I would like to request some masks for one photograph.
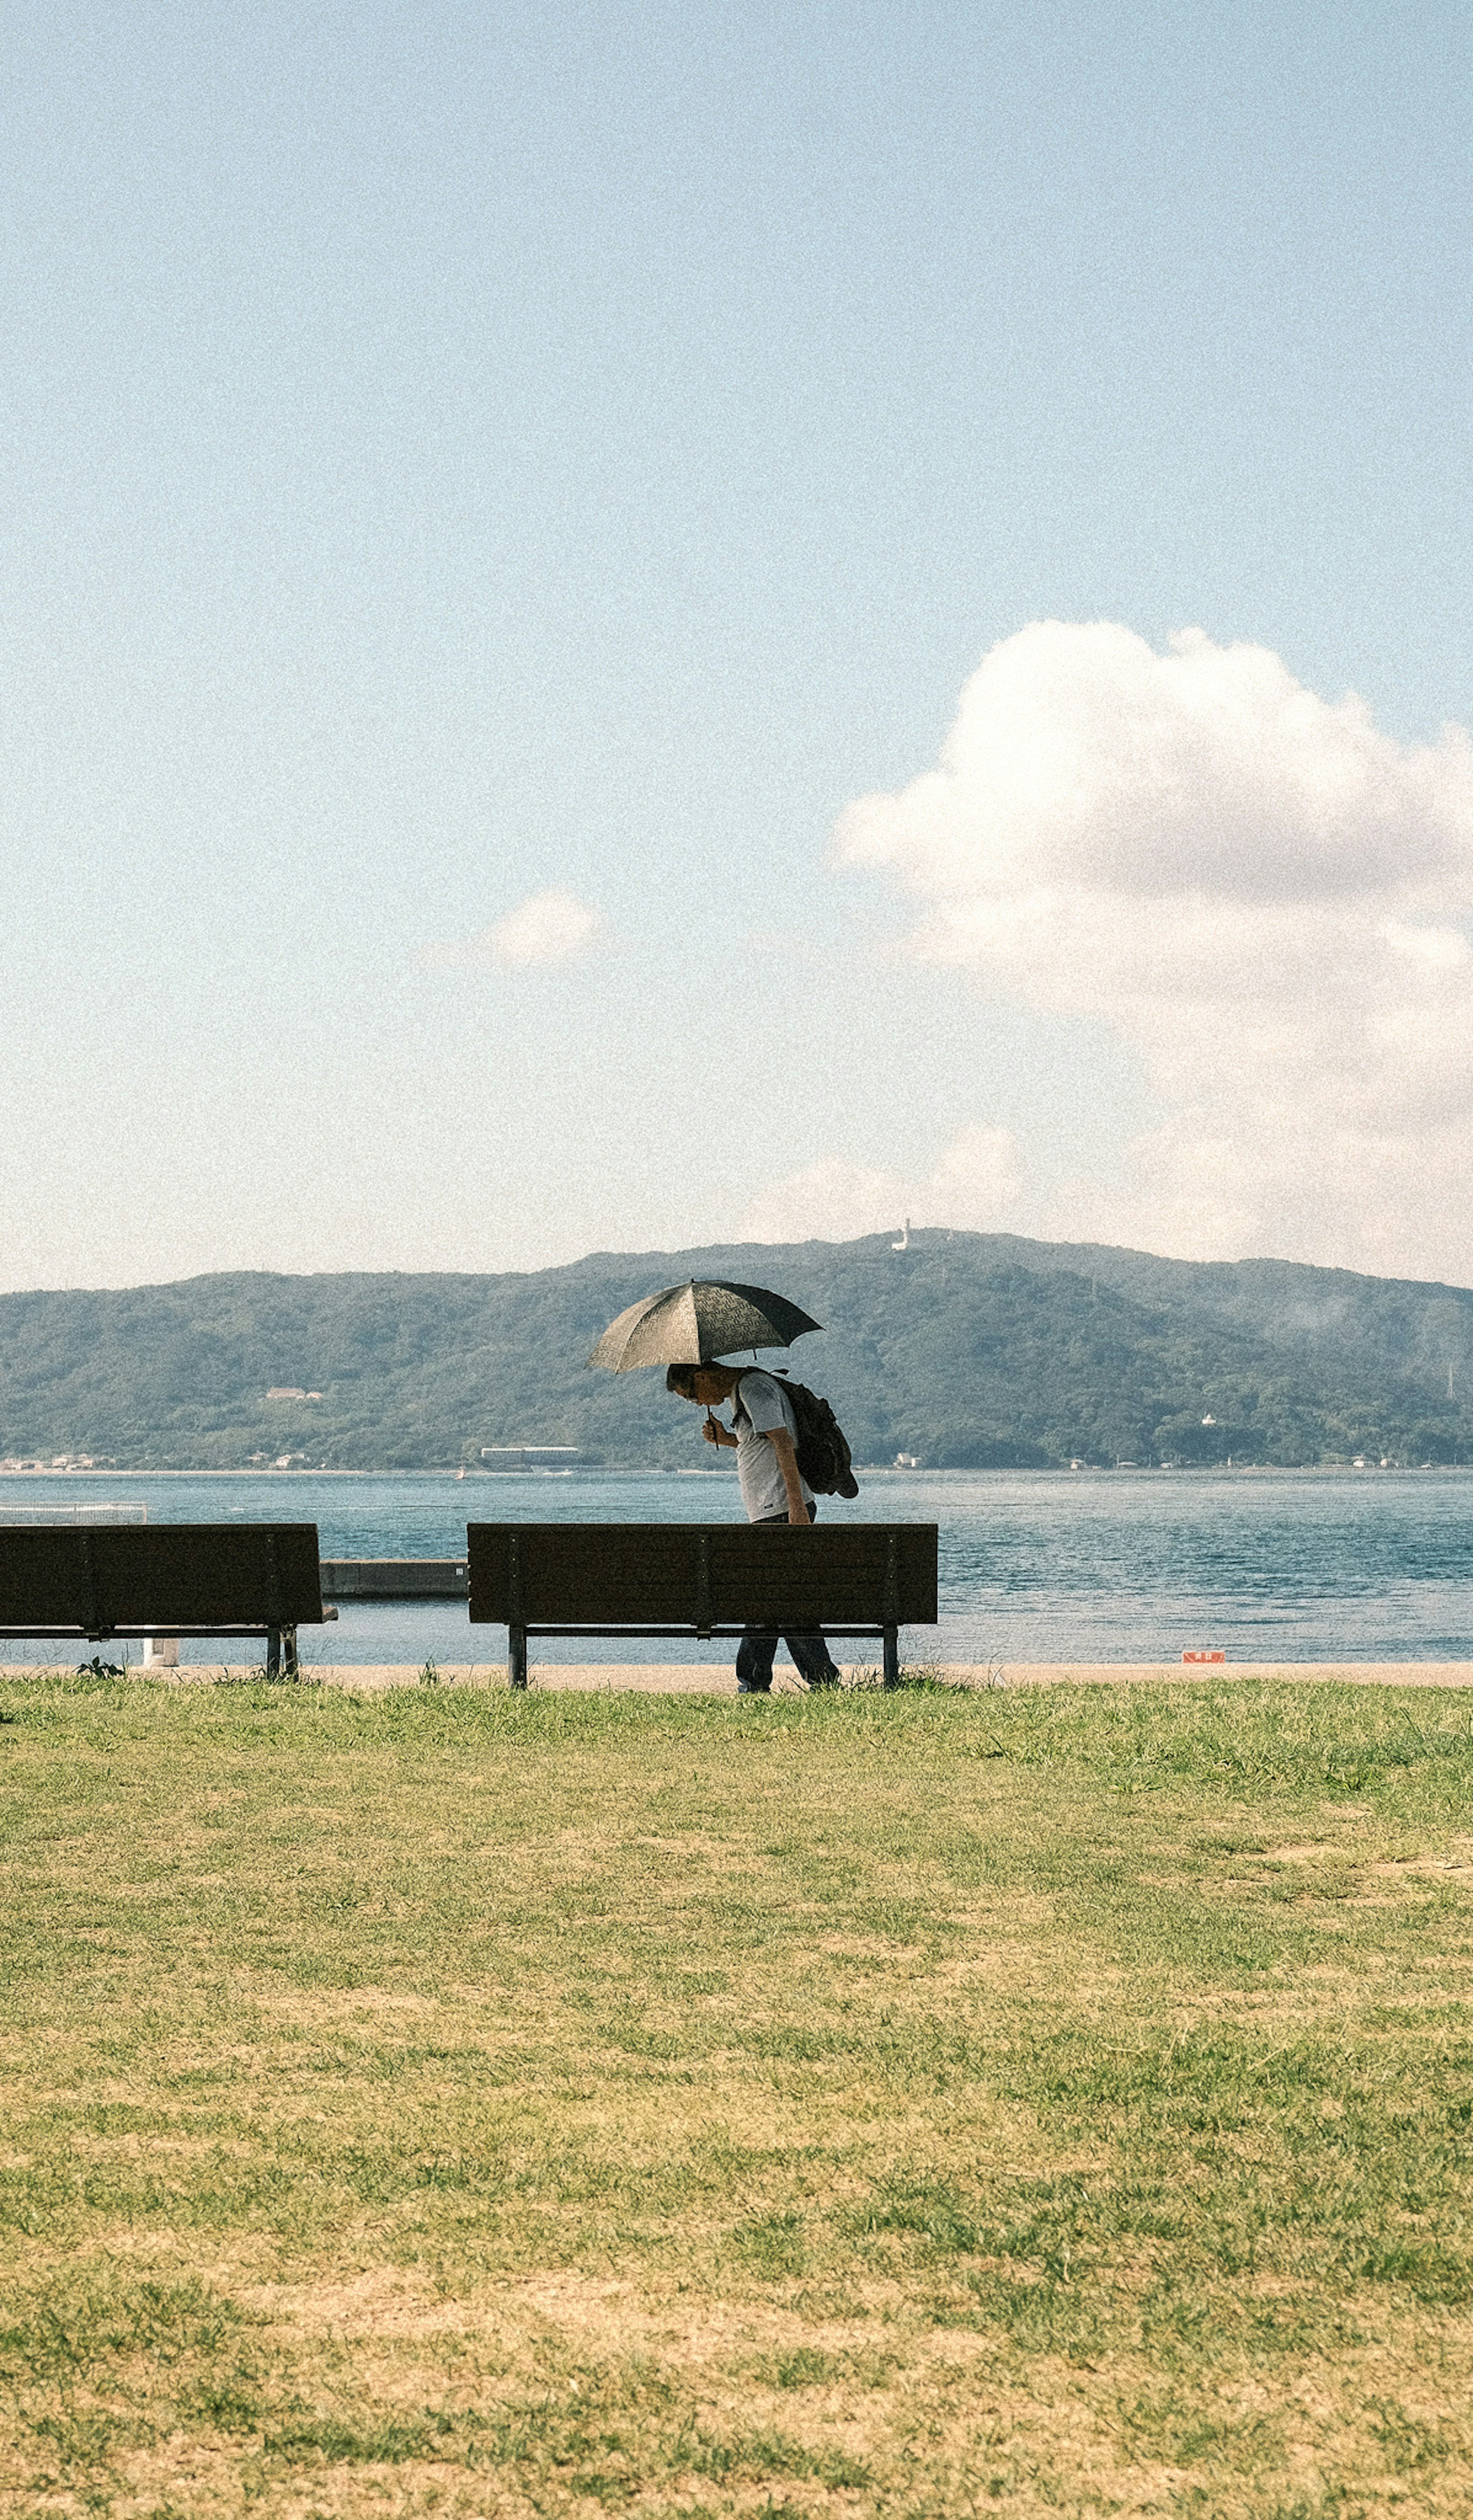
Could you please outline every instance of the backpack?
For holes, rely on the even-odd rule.
[[[838,1495],[852,1500],[860,1491],[852,1471],[850,1448],[826,1399],[781,1373],[773,1376],[791,1404],[796,1423],[795,1453],[799,1471],[815,1495]]]

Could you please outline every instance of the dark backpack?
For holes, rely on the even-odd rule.
[[[838,1495],[852,1500],[860,1491],[852,1471],[850,1448],[826,1399],[781,1373],[773,1376],[791,1404],[796,1421],[795,1453],[799,1471],[815,1495]]]

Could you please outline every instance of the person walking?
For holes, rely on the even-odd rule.
[[[759,1369],[676,1364],[667,1369],[666,1390],[704,1408],[703,1440],[719,1448],[736,1449],[742,1501],[750,1522],[807,1527],[816,1519],[817,1504],[799,1469],[796,1453],[797,1425],[791,1403],[778,1378]],[[778,1633],[750,1625],[743,1633],[736,1659],[738,1694],[770,1693]],[[838,1687],[839,1676],[823,1635],[799,1633],[784,1638],[795,1666],[811,1690]],[[733,1428],[729,1431],[712,1414],[730,1398],[733,1404]]]

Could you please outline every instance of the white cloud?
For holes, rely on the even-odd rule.
[[[919,1225],[987,1230],[1001,1223],[1016,1203],[1020,1188],[1016,1148],[1006,1129],[976,1126],[964,1130],[945,1151],[930,1178],[910,1182],[901,1176],[830,1159],[790,1175],[759,1193],[736,1229],[737,1238],[773,1242],[808,1239],[842,1240],[900,1227],[905,1217]]]
[[[469,940],[427,946],[418,959],[424,967],[542,968],[570,963],[586,955],[599,939],[604,923],[599,913],[567,889],[552,888],[531,894]]]
[[[912,952],[968,968],[982,983],[1045,1012],[1086,1012],[1105,1019],[1136,1047],[1170,1117],[1136,1146],[1136,1188],[1114,1198],[1081,1187],[1046,1230],[1109,1235],[1193,1255],[1263,1251],[1418,1274],[1473,1277],[1473,964],[1464,930],[1473,909],[1473,744],[1453,726],[1435,744],[1406,745],[1381,733],[1359,698],[1329,704],[1299,685],[1272,652],[1183,632],[1163,657],[1123,626],[1038,623],[999,645],[968,683],[940,765],[896,795],[867,797],[846,811],[835,833],[839,861],[887,869],[921,906]]]

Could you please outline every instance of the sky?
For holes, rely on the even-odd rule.
[[[8,16],[0,99],[3,665],[0,722],[0,1285],[118,1285],[222,1269],[528,1269],[610,1250],[947,1225],[1473,1281],[1473,804],[1469,417],[1472,20],[1451,5],[128,5],[18,4]]]

